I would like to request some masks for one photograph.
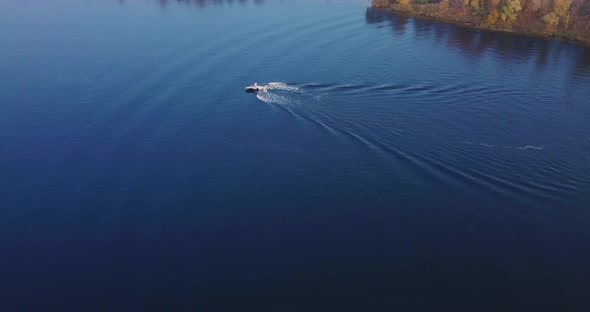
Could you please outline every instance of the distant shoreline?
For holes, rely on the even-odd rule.
[[[558,40],[578,44],[586,47],[590,47],[590,35],[582,34],[589,38],[574,38],[563,34],[572,30],[564,29],[562,33],[557,33],[557,25],[553,34],[549,34],[546,29],[536,28],[530,25],[528,30],[519,29],[519,25],[516,25],[517,29],[502,27],[502,25],[513,25],[499,20],[497,24],[493,26],[485,26],[486,21],[481,21],[482,17],[475,18],[473,14],[467,9],[463,9],[460,14],[455,14],[447,10],[443,11],[438,9],[439,3],[401,5],[394,1],[378,0],[372,0],[372,8],[397,15],[432,21],[480,30],[502,33],[504,33],[534,37],[547,40]],[[541,21],[535,20],[536,26],[543,25]]]
[[[392,14],[396,14],[401,16],[414,18],[424,20],[432,21],[436,22],[479,30],[501,33],[519,35],[537,38],[540,39],[561,41],[573,43],[587,47],[590,47],[590,42],[587,42],[569,38],[556,36],[548,36],[540,34],[522,32],[515,30],[495,28],[490,28],[472,24],[471,22],[459,22],[451,20],[447,20],[426,15],[418,13],[406,12],[393,10],[389,10]],[[378,9],[387,10],[386,8],[376,8]]]

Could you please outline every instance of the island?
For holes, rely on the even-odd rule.
[[[456,23],[474,27],[531,35],[560,38],[590,44],[590,1],[584,0],[372,0],[372,7],[390,10],[395,12],[408,15],[425,17],[444,22]]]

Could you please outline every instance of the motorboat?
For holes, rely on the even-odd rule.
[[[266,91],[266,88],[263,86],[261,86],[256,83],[253,83],[255,84],[246,87],[245,90],[245,91],[249,93],[253,93],[261,91]]]

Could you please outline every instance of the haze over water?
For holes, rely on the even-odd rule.
[[[576,44],[468,29],[372,11],[364,0],[304,1],[32,1],[0,1],[0,287],[2,311],[182,310],[215,311],[379,311],[451,308],[457,310],[589,310],[590,301],[590,49]],[[268,91],[249,95],[243,88],[254,82],[268,86]]]

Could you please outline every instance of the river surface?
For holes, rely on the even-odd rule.
[[[266,311],[403,311],[424,309],[589,311],[590,289],[590,49],[571,43],[481,31],[370,11],[364,0],[302,1],[123,1],[0,1],[0,306],[2,311],[115,311],[119,310]],[[246,94],[243,87],[255,82],[266,86],[266,92]]]

